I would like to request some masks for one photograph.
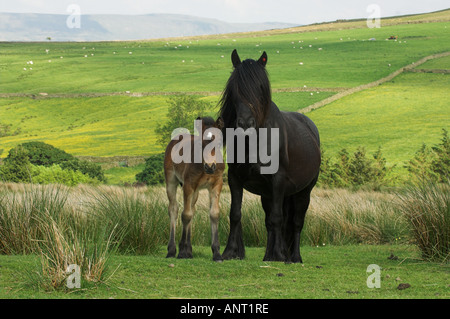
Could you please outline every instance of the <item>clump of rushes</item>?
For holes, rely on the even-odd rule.
[[[17,191],[5,189],[0,196],[0,254],[27,254],[35,252],[37,248],[37,244],[42,240],[43,236],[42,230],[38,225],[40,220],[46,220],[48,215],[59,223],[64,223],[68,216],[64,209],[68,193],[68,188],[61,186],[41,186],[25,185],[22,190]]]
[[[416,243],[420,249],[424,259],[448,262],[450,253],[450,179],[446,183],[441,184],[423,181],[414,186],[410,186],[404,193],[398,195],[401,203],[400,208],[409,221],[412,233]]]
[[[65,288],[67,275],[66,271],[69,265],[74,264],[80,267],[82,279],[89,282],[98,282],[103,280],[107,266],[108,257],[114,250],[113,236],[115,232],[114,228],[109,230],[90,216],[82,212],[76,213],[68,202],[70,188],[59,185],[42,186],[38,185],[23,185],[23,187],[4,188],[0,193],[0,254],[38,254],[40,261],[39,270],[28,274],[29,279],[26,284],[46,290]]]
[[[94,231],[87,230],[76,234],[68,225],[62,224],[58,224],[49,214],[42,219],[38,221],[39,227],[44,235],[42,240],[38,246],[38,252],[40,257],[41,271],[36,273],[34,277],[34,283],[40,288],[47,290],[65,288],[67,284],[67,278],[70,274],[67,272],[69,265],[77,265],[80,270],[81,279],[85,282],[93,282],[95,283],[104,281],[110,254],[114,251],[114,244],[112,240],[115,231],[108,232],[105,228]]]
[[[91,194],[92,198],[89,210],[97,222],[106,226],[111,231],[116,228],[117,230],[114,236],[114,241],[118,243],[118,252],[142,255],[156,253],[160,247],[164,242],[166,229],[168,224],[167,217],[167,208],[165,203],[162,203],[159,197],[152,197],[129,189],[113,187],[102,187],[97,189]]]

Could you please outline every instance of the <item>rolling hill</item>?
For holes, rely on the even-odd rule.
[[[208,35],[235,32],[255,31],[291,27],[292,24],[273,22],[247,24],[229,23],[218,20],[185,15],[167,14],[123,15],[81,15],[79,28],[68,28],[67,21],[70,15],[21,13],[0,13],[0,41],[46,41],[47,37],[51,37],[51,41],[100,41],[133,40],[186,36]]]

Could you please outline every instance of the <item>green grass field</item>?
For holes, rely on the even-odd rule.
[[[112,256],[106,283],[86,283],[78,290],[42,291],[29,287],[28,273],[38,271],[39,263],[37,256],[0,256],[0,299],[29,298],[99,298],[104,299],[141,298],[162,299],[173,298],[177,299],[182,298],[279,299],[302,299],[306,298],[317,299],[339,298],[344,299],[449,299],[449,266],[435,263],[422,263],[415,247],[403,245],[351,246],[338,246],[302,247],[304,264],[267,263],[262,261],[265,248],[246,248],[247,258],[242,261],[235,260],[216,263],[212,261],[209,247],[193,247],[194,258],[190,260],[166,259],[163,246],[157,256]],[[381,266],[381,288],[367,288],[367,279],[370,274],[365,271],[371,263]],[[404,290],[397,289],[401,283],[408,283],[411,287]],[[397,261],[388,259],[392,253],[398,257]]]
[[[0,138],[0,147],[5,157],[9,149],[23,142],[37,140],[44,141],[75,155],[104,157],[109,156],[149,155],[163,151],[154,132],[157,123],[165,120],[169,96],[175,93],[193,92],[211,103],[211,110],[206,115],[215,116],[220,93],[231,71],[230,52],[237,47],[242,58],[257,58],[264,49],[269,55],[268,69],[273,89],[273,99],[282,110],[296,111],[328,97],[340,90],[371,82],[387,75],[404,66],[431,54],[449,51],[450,35],[446,30],[450,25],[450,10],[430,14],[382,20],[382,29],[367,29],[362,22],[347,22],[257,33],[147,41],[76,43],[0,43],[0,93],[15,93],[19,96],[0,98],[0,124],[11,125],[11,131],[19,134]],[[381,86],[350,95],[308,114],[316,123],[320,131],[322,144],[329,155],[335,155],[342,147],[352,152],[359,146],[364,146],[370,154],[380,146],[389,166],[396,164],[395,174],[403,174],[403,164],[410,159],[423,143],[438,144],[442,128],[449,129],[450,119],[448,93],[449,81],[448,74],[420,74],[406,73]],[[134,182],[139,167],[109,169],[106,173],[111,184]],[[448,69],[450,58],[445,57],[428,61],[417,68],[432,69]],[[397,42],[384,40],[391,35],[399,35]],[[57,98],[46,98],[38,93],[55,94]],[[99,94],[115,94],[119,91],[123,96],[95,96]],[[152,96],[139,96],[139,92],[154,92]],[[403,24],[423,20],[428,23]],[[79,96],[80,92],[89,96]]]
[[[398,76],[391,81],[374,88],[362,91],[343,98],[324,107],[307,114],[317,125],[321,134],[322,146],[333,155],[343,148],[353,152],[357,146],[364,146],[369,153],[373,153],[381,146],[389,165],[401,163],[410,160],[423,143],[430,145],[439,143],[442,133],[442,128],[449,130],[450,126],[450,102],[448,98],[448,89],[450,85],[450,78],[447,74],[413,73],[406,73]]]
[[[221,91],[231,70],[230,56],[232,49],[237,48],[242,58],[257,58],[264,49],[270,58],[268,66],[273,88],[304,87],[351,87],[376,80],[403,66],[430,54],[447,51],[450,38],[449,32],[445,32],[445,28],[450,26],[449,22],[432,23],[395,25],[374,29],[366,28],[276,35],[241,38],[186,40],[124,42],[74,43],[0,43],[0,51],[2,55],[0,84],[2,93],[69,93],[92,92],[175,92]],[[390,35],[398,35],[402,41],[385,41]],[[367,41],[375,37],[378,41]],[[30,66],[27,61],[34,61]]]
[[[9,149],[25,141],[42,140],[76,155],[100,156],[129,155],[150,155],[163,150],[156,142],[154,130],[158,122],[165,121],[168,94],[189,92],[198,94],[212,103],[209,115],[215,115],[219,95],[231,71],[230,52],[236,47],[242,58],[258,58],[264,49],[269,55],[268,69],[274,93],[272,98],[282,110],[296,111],[332,95],[335,91],[375,81],[425,56],[450,50],[450,33],[445,31],[450,25],[450,10],[424,15],[382,20],[382,28],[369,30],[362,22],[346,22],[256,33],[146,41],[80,43],[0,43],[0,94],[15,93],[15,97],[4,95],[0,100],[0,123],[9,125],[17,135],[0,138],[0,147],[5,157]],[[381,146],[388,162],[400,164],[411,157],[422,143],[437,144],[441,128],[449,128],[448,75],[404,74],[379,87],[353,94],[309,114],[318,125],[323,145],[332,153],[344,147],[351,150],[361,145],[372,151]],[[429,61],[420,67],[426,68],[448,68],[449,57]],[[126,96],[94,96],[99,93],[110,94],[119,92]],[[156,95],[138,97],[140,92],[152,92]],[[399,35],[398,41],[384,40],[392,35]],[[57,98],[43,97],[39,93],[56,94]],[[428,23],[409,23],[419,20]],[[92,95],[79,97],[80,93]],[[276,90],[285,90],[294,92],[280,92]]]
[[[120,96],[42,99],[16,98],[0,99],[0,123],[12,124],[12,130],[22,130],[19,135],[2,138],[2,148],[6,151],[18,144],[32,140],[42,140],[75,155],[95,156],[134,155],[147,155],[163,151],[162,147],[155,142],[157,138],[154,131],[158,122],[166,120],[168,101],[168,96],[154,96],[138,97]],[[309,92],[287,92],[285,93],[274,93],[274,99],[280,102],[280,106],[292,111],[305,107],[333,94],[329,92],[316,93],[311,96]],[[218,96],[203,98],[211,103],[213,108],[208,115],[216,116]]]

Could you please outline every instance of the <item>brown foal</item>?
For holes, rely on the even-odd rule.
[[[213,128],[221,130],[223,126],[223,122],[221,118],[216,121],[209,117],[205,117],[196,119],[201,120],[202,126],[199,136],[183,134],[181,140],[179,136],[170,142],[166,148],[164,166],[166,190],[169,201],[170,233],[167,257],[175,257],[176,253],[175,234],[178,215],[178,204],[176,198],[177,189],[178,185],[182,185],[184,205],[182,215],[183,230],[181,239],[179,243],[179,251],[178,258],[192,258],[191,231],[191,223],[194,213],[194,209],[200,189],[206,189],[209,191],[210,205],[210,215],[212,242],[211,247],[214,261],[222,261],[222,257],[220,253],[219,246],[218,226],[219,218],[219,200],[223,182],[223,172],[225,167],[221,152],[217,151],[213,148],[211,152],[204,152],[205,148],[211,141],[212,135],[211,130],[206,130]],[[194,143],[201,143],[202,161],[197,163],[194,162],[194,152],[191,151],[190,163],[175,163],[172,156],[175,153],[180,155],[185,149],[195,150]],[[218,138],[215,134],[213,138]]]

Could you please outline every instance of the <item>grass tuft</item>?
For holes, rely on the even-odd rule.
[[[403,193],[398,195],[401,202],[400,209],[409,222],[412,234],[416,242],[422,253],[423,258],[431,260],[449,261],[450,252],[450,181],[444,184],[438,184],[425,181],[421,181],[417,185],[411,186]]]

